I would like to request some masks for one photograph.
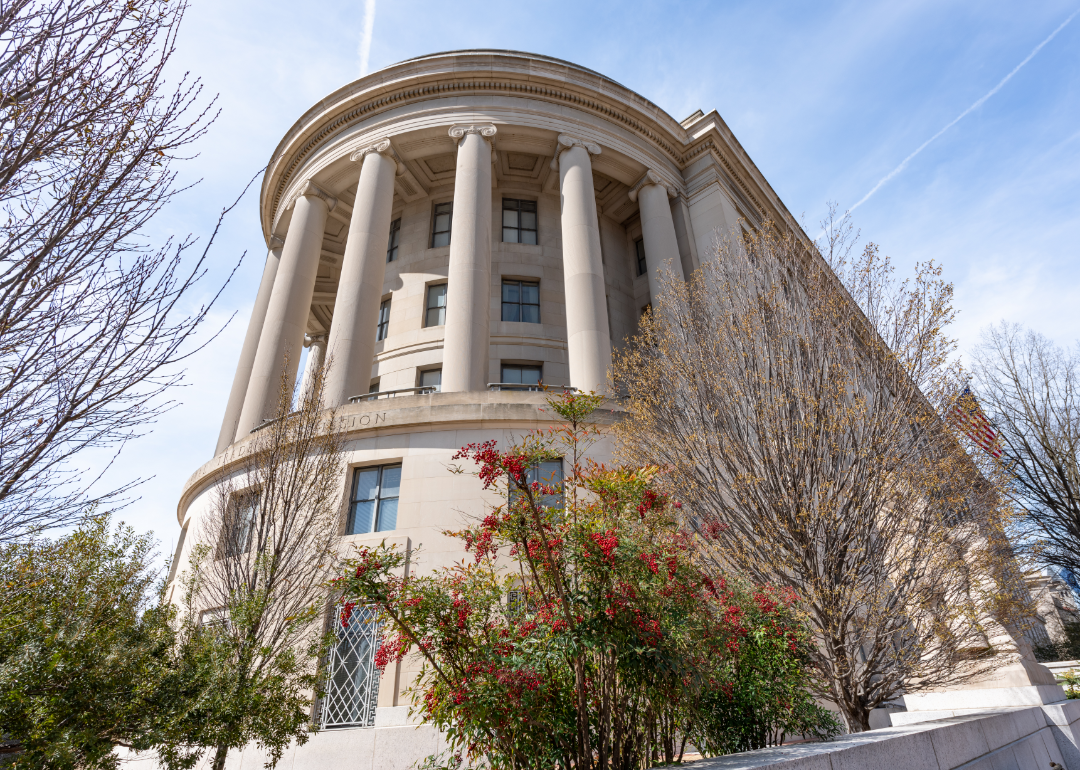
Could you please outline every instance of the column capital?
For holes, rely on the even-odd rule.
[[[283,238],[275,234],[271,234],[269,241],[269,248],[272,250],[279,249],[283,247],[285,242]]]
[[[328,334],[305,334],[303,342],[303,346],[306,348],[315,345],[325,345],[328,339]]]
[[[298,192],[291,196],[285,210],[293,207],[297,199],[301,197],[315,197],[321,199],[327,206],[330,212],[337,206],[337,199],[329,193],[310,180],[308,180],[299,188]]]
[[[493,124],[456,124],[449,128],[448,133],[450,137],[460,142],[466,136],[472,134],[476,134],[488,140],[496,134],[498,128]]]
[[[582,139],[571,135],[561,134],[558,137],[554,156],[551,162],[550,167],[554,170],[558,170],[558,163],[560,155],[565,151],[577,146],[583,147],[591,155],[597,155],[601,154],[601,147],[597,144]]]
[[[385,139],[355,151],[350,156],[350,161],[357,162],[362,162],[367,155],[374,153],[380,154],[394,162],[396,166],[396,174],[400,175],[404,173],[405,167],[400,158],[392,146],[389,139]]]
[[[664,188],[669,198],[673,198],[677,196],[677,191],[674,186],[666,184],[661,176],[656,172],[650,169],[632,186],[628,194],[630,201],[637,201],[639,191],[644,187],[650,185],[656,185]]]

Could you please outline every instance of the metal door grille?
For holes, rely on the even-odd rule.
[[[340,609],[335,619],[336,641],[328,656],[326,689],[321,706],[321,727],[373,727],[379,684],[379,673],[374,660],[378,643],[378,626],[373,609],[369,607],[355,607],[347,626],[343,627]]]

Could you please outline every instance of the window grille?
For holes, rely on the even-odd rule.
[[[517,321],[531,323],[540,323],[539,282],[504,280],[502,286],[502,321]]]
[[[537,235],[537,203],[533,201],[528,201],[503,198],[503,242],[529,244],[534,245],[538,244]]]
[[[396,529],[396,524],[401,476],[401,464],[357,468],[354,472],[349,519],[347,529],[347,534],[364,534],[373,532],[390,531]]]
[[[451,236],[452,212],[453,203],[438,203],[434,207],[432,223],[432,239],[431,244],[433,248],[450,245]]]
[[[392,262],[397,258],[398,254],[400,237],[401,219],[399,218],[391,222],[387,253],[387,262]]]
[[[258,516],[259,496],[258,492],[245,492],[234,496],[229,503],[229,510],[225,525],[222,529],[219,553],[226,557],[235,557],[246,553],[251,549],[256,532],[256,524]]]
[[[388,335],[388,331],[391,303],[391,299],[387,299],[382,302],[380,306],[378,319],[376,341],[380,341],[385,340]]]
[[[637,263],[638,277],[647,274],[647,267],[644,243],[642,238],[635,240],[635,251]]]
[[[375,665],[375,652],[379,643],[379,630],[373,609],[369,607],[355,607],[347,624],[343,626],[343,608],[338,608],[335,617],[336,640],[328,655],[325,693],[320,704],[320,728],[351,727],[372,727],[374,723],[379,684],[379,672]]]
[[[436,284],[428,287],[427,293],[424,326],[428,327],[445,325],[447,284]]]

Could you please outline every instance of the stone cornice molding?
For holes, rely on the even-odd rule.
[[[289,200],[288,205],[283,209],[287,210],[295,205],[296,200],[301,197],[315,197],[321,199],[327,206],[329,211],[333,211],[338,202],[337,198],[333,196],[329,193],[310,180],[307,180]]]
[[[669,198],[673,198],[677,196],[678,192],[674,186],[666,184],[661,176],[656,172],[650,169],[633,185],[627,195],[631,201],[637,201],[639,191],[644,187],[650,185],[655,185],[663,187],[666,191]]]
[[[591,155],[601,155],[601,148],[598,144],[584,140],[574,136],[565,134],[560,134],[557,139],[555,152],[549,167],[553,170],[558,170],[558,164],[559,158],[563,152],[577,146],[583,147]]]
[[[396,175],[400,175],[404,173],[405,167],[403,163],[392,146],[389,139],[383,139],[383,140],[353,152],[350,156],[349,160],[353,162],[362,162],[367,155],[374,153],[380,154],[394,162],[396,167]]]
[[[475,134],[489,140],[497,133],[497,127],[493,124],[457,124],[450,127],[448,131],[449,136],[456,141],[459,145],[466,135]]]

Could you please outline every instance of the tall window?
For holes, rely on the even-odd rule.
[[[530,484],[539,482],[551,487],[554,487],[561,491],[561,487],[563,480],[562,460],[554,460],[537,463],[526,470],[526,482]],[[541,504],[548,507],[563,507],[563,499],[560,493],[542,496],[540,500]],[[516,487],[512,485],[509,492],[509,500],[512,504],[520,493]]]
[[[635,251],[637,263],[638,276],[645,275],[647,272],[647,266],[643,239],[638,238],[635,242]]]
[[[537,244],[537,205],[535,201],[528,201],[503,198],[503,230],[502,241],[512,243]]]
[[[325,694],[321,700],[319,725],[323,728],[344,727],[373,727],[379,686],[379,673],[374,660],[379,638],[379,628],[373,608],[356,606],[346,618],[343,608],[339,608],[334,619],[336,639],[328,654]]]
[[[518,321],[532,323],[540,323],[539,282],[532,282],[504,280],[502,287],[502,321]]]
[[[436,392],[441,391],[441,368],[421,371],[419,385],[421,387],[433,387]]]
[[[391,224],[388,242],[387,257],[387,262],[392,262],[397,258],[400,238],[401,219],[397,218]]]
[[[436,284],[428,287],[427,292],[424,325],[426,327],[445,325],[447,284]]]
[[[349,519],[346,534],[362,534],[394,530],[396,525],[401,474],[401,464],[358,468],[354,472]]]
[[[441,203],[434,206],[431,244],[433,248],[449,245],[451,236],[452,202]]]
[[[380,341],[385,340],[388,335],[388,331],[391,303],[391,299],[386,299],[380,305],[377,328],[376,341]]]
[[[503,364],[501,368],[501,382],[505,384],[526,386],[522,389],[531,389],[534,387],[538,388],[542,378],[542,367],[538,365],[529,365]]]
[[[246,492],[234,496],[229,502],[229,511],[222,528],[220,550],[223,555],[229,557],[238,556],[248,552],[251,548],[255,533],[258,514],[259,496],[257,492]]]

